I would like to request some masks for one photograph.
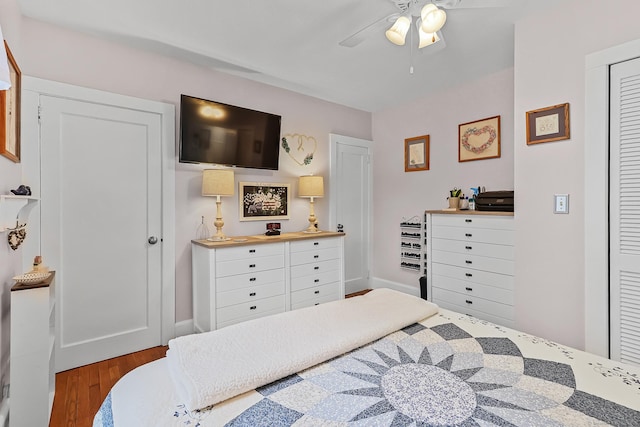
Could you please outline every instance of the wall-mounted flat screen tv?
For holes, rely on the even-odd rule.
[[[185,163],[206,163],[251,168],[278,170],[279,144],[281,125],[281,116],[185,95],[182,94],[180,106],[180,121],[181,137],[179,147],[179,161]]]

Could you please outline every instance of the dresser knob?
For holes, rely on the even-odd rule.
[[[254,253],[257,251],[255,249],[251,249],[250,248],[249,253]]]
[[[253,292],[248,295],[251,297],[253,297],[257,295],[255,294],[257,293]]]
[[[465,260],[465,263],[468,264],[472,264],[472,261],[470,260]]]
[[[315,270],[319,270],[320,267],[319,266],[315,266],[314,269]]]
[[[470,246],[465,246],[465,249],[470,250],[472,250],[472,247]]]
[[[470,300],[466,300],[464,301],[468,304],[472,304],[473,302]]]
[[[256,266],[256,264],[251,264],[250,263],[249,268],[255,268]]]
[[[473,277],[473,274],[471,273],[465,273],[465,276],[468,277]]]
[[[473,288],[469,287],[466,287],[465,290],[469,291],[473,291]]]
[[[315,294],[319,294],[320,292],[321,291],[317,290],[313,293]]]
[[[319,246],[319,242],[314,242],[314,244],[313,242],[314,246]]]
[[[472,219],[465,219],[466,224],[467,223],[471,223],[472,221]]]
[[[248,280],[252,282],[256,281],[256,277],[252,277]]]
[[[257,309],[257,306],[252,306],[251,305],[250,310],[254,310]]]
[[[472,237],[472,234],[470,233],[465,233],[465,236],[468,237]]]
[[[319,283],[320,280],[318,279],[314,279],[314,283]]]
[[[319,257],[319,255],[314,255],[314,259],[318,259]]]

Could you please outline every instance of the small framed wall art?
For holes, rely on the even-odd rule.
[[[526,112],[526,131],[527,145],[569,139],[570,137],[569,110],[569,103],[565,103]]]
[[[459,158],[459,162],[496,158],[501,157],[500,136],[500,116],[495,116],[459,125],[459,144],[458,148]]]
[[[405,153],[404,157],[405,161],[405,172],[429,170],[429,135],[425,135],[406,139],[405,140]]]
[[[16,163],[20,163],[20,104],[21,82],[21,72],[6,42],[4,42],[7,55],[11,82],[11,88],[4,91],[0,91],[0,154],[6,157]]]
[[[290,193],[290,184],[265,183],[247,182],[239,182],[239,203],[240,221],[266,220],[289,219]]]

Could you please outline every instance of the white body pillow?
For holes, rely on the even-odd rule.
[[[170,372],[180,397],[186,406],[192,410],[206,407],[269,383],[345,353],[437,313],[439,309],[436,305],[417,297],[388,289],[377,289],[359,297],[341,300],[244,322],[206,333],[183,336],[170,341],[167,357]]]

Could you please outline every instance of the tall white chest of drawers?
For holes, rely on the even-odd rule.
[[[515,248],[513,214],[500,212],[456,211],[427,211],[427,278],[429,299],[442,307],[509,327],[515,327],[514,302],[514,268]]]
[[[279,236],[245,236],[225,242],[213,242],[198,240],[192,242],[192,261],[194,328],[198,333],[221,328],[235,323],[344,298],[344,280],[343,233],[322,232],[317,234],[297,233],[285,233]]]

